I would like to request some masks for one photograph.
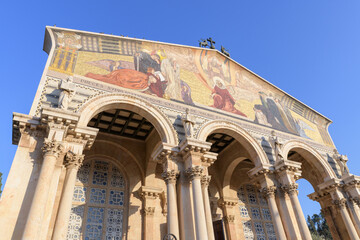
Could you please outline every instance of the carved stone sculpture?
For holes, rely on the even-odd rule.
[[[349,175],[349,169],[347,165],[348,157],[345,155],[340,155],[336,149],[334,149],[334,153],[333,157],[337,162],[340,168],[340,171],[342,176],[347,175]]]
[[[58,108],[60,108],[66,110],[68,109],[68,106],[72,99],[75,93],[75,85],[73,82],[73,80],[72,75],[65,79],[67,80],[62,80],[59,86],[60,92],[58,103]]]
[[[282,151],[283,145],[279,140],[277,136],[276,136],[274,131],[273,130],[271,134],[272,136],[270,138],[270,142],[275,151],[275,156],[277,161],[280,160],[285,160],[284,155]]]
[[[185,136],[188,138],[193,138],[194,132],[195,118],[191,115],[189,114],[189,110],[187,107],[185,115],[182,116],[182,121],[185,132]]]

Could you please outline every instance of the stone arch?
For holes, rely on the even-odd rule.
[[[221,133],[227,134],[231,136],[245,147],[248,151],[252,159],[251,159],[256,167],[269,164],[269,161],[264,151],[258,142],[245,130],[232,122],[220,120],[214,120],[209,122],[208,122],[201,126],[196,135],[196,138],[202,141],[206,141],[207,136],[213,132],[221,130]]]
[[[230,185],[232,176],[235,170],[235,169],[239,163],[246,159],[247,158],[241,157],[239,157],[235,159],[227,166],[226,172],[225,170],[223,181],[222,184],[223,192],[227,194],[231,193],[230,192]]]
[[[310,165],[315,167],[320,175],[323,177],[324,181],[325,181],[329,180],[333,178],[337,178],[335,173],[329,163],[323,158],[319,152],[318,152],[313,148],[307,144],[303,142],[296,140],[290,140],[285,143],[283,147],[283,154],[287,157],[290,152],[291,151],[295,151],[299,153],[299,154],[303,153],[303,157]]]
[[[103,94],[95,97],[84,104],[79,110],[80,117],[77,126],[80,127],[86,127],[91,118],[97,114],[103,111],[111,109],[119,108],[135,112],[148,120],[155,128],[159,134],[161,138],[162,142],[174,145],[178,144],[177,134],[171,122],[163,112],[155,106],[140,98],[127,94],[112,93],[110,94]]]

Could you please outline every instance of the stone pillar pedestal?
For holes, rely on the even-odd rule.
[[[71,210],[72,204],[72,199],[78,170],[81,166],[84,159],[84,155],[79,155],[68,152],[65,157],[65,162],[64,162],[66,169],[66,175],[62,194],[59,208],[56,220],[55,225],[53,236],[53,240],[59,240],[66,239],[66,237]]]
[[[168,234],[171,234],[170,233],[175,235],[178,240],[179,238],[179,233],[178,214],[177,207],[176,186],[176,180],[179,174],[178,171],[172,170],[167,170],[163,172],[162,176],[164,179],[166,183],[167,189],[167,224]]]
[[[208,237],[209,240],[215,240],[214,235],[213,223],[212,218],[210,203],[208,191],[208,187],[211,179],[211,176],[202,176],[201,180],[202,188],[202,193],[204,201],[204,206],[206,222]]]
[[[56,163],[58,159],[64,148],[60,142],[53,141],[46,139],[44,142],[43,150],[44,152],[44,158],[41,169],[37,185],[35,191],[33,199],[27,220],[22,238],[24,240],[35,240],[39,239],[40,229],[44,214],[45,205],[47,201],[50,188],[51,177],[52,178]]]
[[[189,177],[192,183],[193,202],[194,208],[195,221],[196,235],[196,239],[208,239],[207,228],[207,227],[204,208],[204,204],[201,186],[201,178],[203,170],[201,166],[196,166],[190,168],[186,170],[186,173]]]
[[[237,238],[237,233],[235,223],[234,207],[238,205],[238,199],[234,198],[229,198],[223,197],[225,198],[220,199],[218,203],[218,205],[222,208],[223,212],[223,218],[225,225],[228,240],[236,240]]]
[[[339,208],[341,215],[342,218],[349,235],[351,239],[359,239],[359,235],[358,235],[347,210],[347,200],[344,198],[343,198],[339,200],[334,200],[334,204]]]

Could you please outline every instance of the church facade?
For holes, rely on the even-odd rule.
[[[52,239],[164,239],[200,240],[243,239],[312,239],[298,198],[298,179],[306,179],[315,189],[308,197],[319,203],[334,239],[360,239],[360,177],[351,174],[346,164],[347,157],[338,153],[328,131],[330,120],[215,49],[185,46],[46,26],[44,49],[49,55],[34,101],[29,114],[13,113],[13,141],[18,147],[0,202],[0,225],[1,239],[24,239],[29,240]]]

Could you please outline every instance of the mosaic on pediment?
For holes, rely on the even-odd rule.
[[[334,146],[327,131],[329,120],[279,90],[256,75],[230,59],[213,50],[173,45],[139,40],[123,37],[76,32],[50,29],[54,34],[56,44],[51,59],[48,76],[73,76],[75,83],[111,92],[118,91],[119,87],[165,99],[207,109],[215,109],[233,117],[312,140],[324,145]]]

